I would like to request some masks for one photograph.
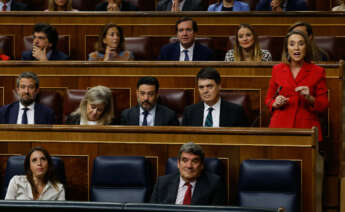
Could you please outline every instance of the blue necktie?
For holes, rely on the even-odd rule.
[[[211,107],[208,109],[208,114],[205,121],[205,127],[213,127],[212,111],[214,109]]]
[[[142,126],[147,126],[147,117],[149,113],[148,111],[144,111],[143,113],[144,117],[143,121]]]
[[[28,108],[26,107],[23,108],[24,111],[22,117],[22,124],[28,124],[27,112]]]
[[[186,50],[183,50],[184,54],[185,54],[185,58],[184,61],[190,61],[188,54],[188,50],[184,49]]]

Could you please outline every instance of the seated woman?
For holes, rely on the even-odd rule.
[[[248,4],[244,2],[235,0],[219,0],[218,3],[216,3],[209,5],[208,10],[209,11],[232,11],[236,12],[241,11],[250,11],[250,8]]]
[[[83,98],[80,103],[79,107],[67,117],[65,124],[84,125],[102,125],[115,124],[114,115],[114,107],[112,94],[110,89],[104,86],[97,86],[88,90]]]
[[[345,11],[345,1],[343,0],[338,0],[338,3],[339,5],[332,8],[332,11]]]
[[[124,38],[122,30],[120,27],[114,24],[107,24],[99,36],[98,40],[95,45],[95,51],[89,54],[89,61],[103,61],[122,60],[126,61],[127,60],[133,60],[134,58],[133,54],[129,51],[126,51],[125,48]]]
[[[240,24],[236,31],[236,41],[234,47],[234,49],[230,49],[226,54],[225,57],[225,61],[258,61],[256,62],[263,61],[272,61],[272,57],[270,52],[268,50],[260,49],[259,45],[258,38],[253,28],[248,24]]]
[[[49,0],[48,7],[49,8],[44,11],[78,11],[77,9],[73,9],[72,6],[72,0]]]
[[[15,175],[10,181],[6,195],[4,200],[65,200],[65,192],[64,187],[61,183],[57,181],[54,172],[54,168],[51,157],[47,150],[41,147],[33,147],[26,156],[24,162],[24,168],[27,175]]]

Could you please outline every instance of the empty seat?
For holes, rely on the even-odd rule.
[[[9,183],[13,176],[18,175],[25,175],[24,164],[25,156],[21,155],[19,156],[10,156],[7,161],[6,169],[5,173],[3,186],[2,191],[2,199],[4,199],[6,194]],[[61,158],[52,156],[52,161],[55,168],[55,174],[57,178],[62,184],[66,185],[66,180],[64,164],[63,160]]]
[[[91,201],[110,202],[121,202],[142,203],[148,200],[148,195],[151,190],[150,169],[148,162],[144,157],[128,156],[97,156],[94,161],[92,176],[91,195]]]
[[[193,99],[194,101],[193,95],[193,91],[191,90],[177,89],[161,89],[160,88],[159,93],[158,103],[164,105],[173,110],[177,113],[178,118],[180,122],[181,123],[183,115],[184,109],[187,105],[193,104]]]
[[[276,208],[282,207],[287,212],[300,212],[301,173],[300,168],[297,162],[285,160],[244,160],[240,167],[238,191],[239,201],[240,206],[249,207]]]
[[[1,35],[0,36],[0,54],[4,54],[13,58],[14,54],[14,47],[13,36]]]
[[[126,37],[125,40],[125,46],[126,50],[133,52],[136,61],[137,60],[153,60],[152,50],[152,46],[150,42],[150,37],[140,36],[142,37]]]
[[[205,171],[207,171],[216,174],[224,179],[224,168],[221,162],[218,158],[205,158],[204,161],[204,167]],[[171,157],[173,158],[168,158],[166,165],[165,173],[167,174],[171,174],[179,172],[178,171],[177,162],[177,158],[175,157]]]

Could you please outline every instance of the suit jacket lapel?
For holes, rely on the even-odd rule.
[[[10,110],[9,113],[8,123],[11,124],[16,124],[17,122],[18,115],[19,111],[19,102],[16,102]]]
[[[139,125],[140,115],[140,107],[138,104],[135,108],[135,110],[133,114],[133,118],[132,116],[131,119],[134,120],[134,121],[133,125]]]
[[[227,111],[229,111],[225,109],[224,102],[222,98],[221,100],[220,110],[219,125],[220,127],[225,125],[224,123],[224,119],[226,118],[230,118],[232,117],[228,117]]]
[[[162,125],[162,119],[161,119],[164,115],[165,114],[160,114],[161,112],[160,107],[157,103],[156,105],[155,118],[154,122],[154,126],[157,126]]]
[[[203,102],[199,102],[198,108],[196,112],[197,123],[196,123],[197,125],[195,126],[203,126],[204,112],[204,104]]]
[[[195,41],[193,51],[193,61],[198,61],[199,59],[199,55],[198,54],[200,53],[199,48],[199,43]]]
[[[176,42],[174,45],[175,49],[173,57],[175,61],[179,61],[180,57],[180,42]]]
[[[37,124],[43,123],[43,120],[41,120],[41,115],[40,117],[38,112],[35,111],[40,111],[41,105],[37,103],[35,103],[34,110],[34,123]]]
[[[174,176],[174,180],[171,181],[168,186],[167,191],[171,191],[172,192],[168,192],[167,201],[167,202],[171,204],[175,204],[177,196],[179,184],[180,179],[180,175],[178,174],[177,173],[175,178]]]
[[[290,68],[289,65],[285,64],[285,66],[283,67],[281,75],[282,75],[281,78],[282,79],[288,83],[290,85],[292,86],[290,87],[296,87],[295,79],[294,79]]]

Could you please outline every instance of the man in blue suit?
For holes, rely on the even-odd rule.
[[[214,55],[212,50],[207,47],[202,45],[196,41],[195,42],[195,37],[198,30],[197,23],[192,19],[187,17],[183,17],[176,22],[177,42],[168,44],[162,47],[159,55],[158,60],[175,61],[210,61],[214,60]]]
[[[58,33],[55,28],[48,24],[36,24],[34,27],[33,37],[32,50],[29,50],[22,53],[22,60],[37,60],[41,61],[56,60],[68,60],[69,58],[67,55],[62,52],[57,50],[58,39]]]
[[[53,124],[56,122],[54,112],[49,108],[41,104],[35,102],[36,97],[39,92],[39,79],[35,73],[29,72],[23,72],[18,76],[16,83],[16,90],[19,100],[11,104],[6,105],[0,108],[0,123],[3,124]]]

